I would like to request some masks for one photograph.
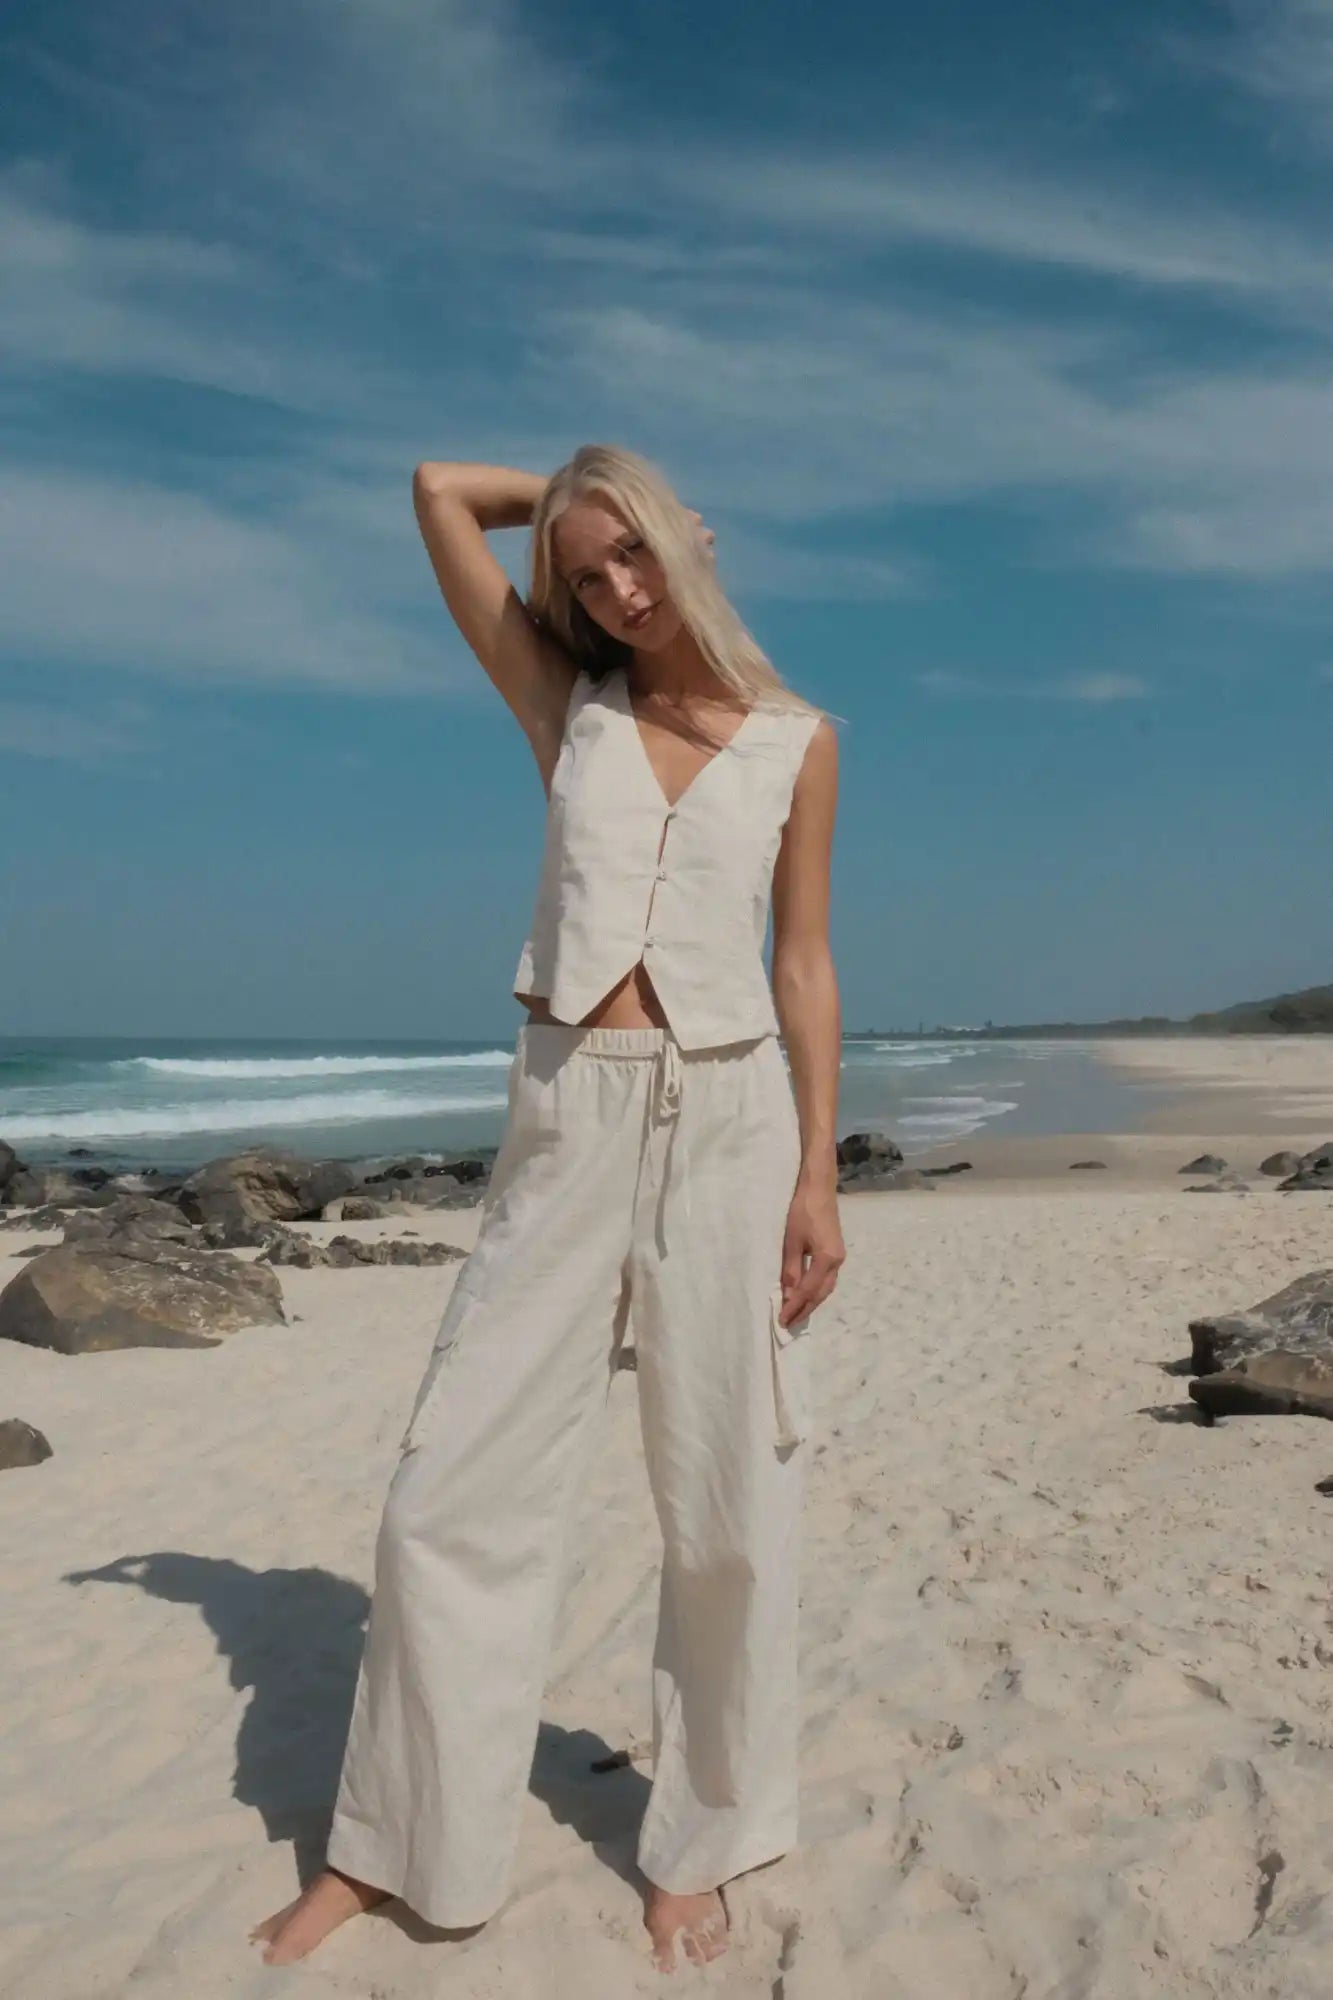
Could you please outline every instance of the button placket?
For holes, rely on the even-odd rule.
[[[661,865],[669,823],[675,818],[677,809],[673,806],[665,809],[663,817],[664,822],[660,836],[645,922],[651,924],[656,895],[656,885],[668,879],[668,870]],[[657,940],[651,930],[647,930],[642,941],[645,949],[655,946]]]

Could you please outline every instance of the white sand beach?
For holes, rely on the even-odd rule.
[[[640,1459],[632,1374],[617,1376],[573,1540],[575,1558],[510,1903],[488,1927],[461,1940],[430,1933],[395,1906],[355,1921],[296,1969],[265,1968],[246,1931],[296,1893],[299,1863],[317,1860],[352,1690],[382,1494],[453,1267],[280,1271],[290,1325],[242,1331],[211,1351],[143,1350],[69,1358],[0,1341],[0,1411],[40,1426],[56,1454],[40,1467],[0,1474],[0,1551],[8,1611],[0,1665],[0,1987],[7,2000],[232,2000],[290,1991],[360,2000],[616,2000],[694,1988],[762,2000],[1324,2000],[1333,1985],[1333,1632],[1327,1579],[1333,1427],[1305,1418],[1189,1422],[1184,1381],[1162,1369],[1188,1352],[1191,1316],[1246,1305],[1333,1258],[1329,1196],[1283,1193],[1253,1173],[1263,1152],[1333,1136],[1333,1043],[1108,1044],[1109,1061],[1160,1063],[1200,1114],[1149,1134],[970,1144],[977,1169],[919,1193],[845,1196],[846,1269],[815,1323],[821,1424],[811,1462],[803,1589],[805,1714],[803,1848],[733,1888],[733,1950],[713,1968],[662,1978],[648,1964],[630,1858],[643,1797],[657,1542]],[[1248,1172],[1251,1195],[1192,1197],[1175,1169],[1206,1143]],[[471,1242],[475,1211],[344,1226]],[[0,1284],[52,1233],[0,1232]],[[1223,1099],[1237,1106],[1224,1144],[1208,1134]],[[1070,1174],[1069,1162],[1100,1146],[1106,1170]],[[595,1776],[591,1761],[623,1748],[630,1766]]]

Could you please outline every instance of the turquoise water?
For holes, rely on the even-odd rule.
[[[262,1141],[325,1157],[376,1158],[406,1153],[439,1154],[496,1144],[501,1133],[514,1034],[481,1041],[257,1041],[0,1037],[0,1136],[32,1163],[62,1159],[77,1145],[110,1167],[190,1165]],[[844,1042],[838,1132],[875,1126],[889,1130],[910,1158],[981,1130],[1052,1133],[1134,1128],[1135,1088],[1100,1068],[1091,1043],[978,1041],[965,1044],[864,1038]]]

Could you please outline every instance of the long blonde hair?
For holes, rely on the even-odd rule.
[[[553,537],[556,520],[573,501],[604,497],[646,543],[662,568],[669,596],[712,671],[747,707],[761,705],[825,713],[787,686],[728,600],[692,519],[659,469],[642,456],[618,446],[587,444],[552,474],[533,512],[527,609],[582,669],[598,681],[627,668],[634,649],[603,631],[582,607],[561,574],[554,556]]]

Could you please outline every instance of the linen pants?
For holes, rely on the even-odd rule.
[[[376,1544],[374,1594],[327,1853],[331,1866],[393,1893],[438,1928],[470,1927],[490,1918],[506,1898],[562,1586],[568,1517],[622,1346],[632,1334],[646,1464],[664,1543],[652,1679],[654,1778],[637,1860],[650,1882],[675,1893],[702,1892],[788,1851],[797,1833],[797,1541],[807,1415],[807,1320],[780,1327],[782,1236],[800,1160],[799,1117],[776,1036],[684,1052],[669,1029],[522,1025],[509,1074],[508,1114],[475,1245],[460,1268],[402,1441]]]

